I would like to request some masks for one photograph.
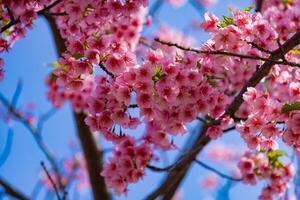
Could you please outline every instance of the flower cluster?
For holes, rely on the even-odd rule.
[[[264,179],[268,180],[268,185],[264,187],[262,193],[259,198],[261,200],[270,200],[278,196],[283,195],[288,185],[288,182],[293,178],[294,174],[294,169],[292,164],[287,164],[285,165],[278,159],[285,154],[283,152],[270,150],[272,151],[254,153],[249,151],[244,154],[239,163],[239,167],[241,171],[243,177],[243,181],[248,184],[255,185],[258,179]]]
[[[290,114],[290,117],[286,124],[287,124],[288,127],[286,131],[284,132],[283,137],[283,141],[289,145],[289,146],[294,147],[298,155],[299,155],[300,151],[300,131],[299,133],[300,127],[300,114],[299,112],[295,112]]]
[[[18,40],[25,37],[27,29],[32,29],[33,20],[37,18],[39,10],[40,12],[43,8],[48,6],[53,0],[39,0],[31,1],[27,0],[15,1],[6,1],[0,0],[0,25],[1,29],[0,38],[0,53],[7,52],[11,46]],[[3,61],[0,61],[0,82],[3,78]]]
[[[277,122],[280,122],[282,119],[281,115],[282,115],[281,111],[282,103],[276,100],[271,98],[269,94],[266,92],[257,91],[255,88],[248,88],[247,92],[243,96],[246,104],[250,105],[251,112],[246,121],[243,121],[237,125],[237,128],[243,138],[247,144],[249,148],[253,149],[258,147],[261,149],[269,150],[272,149],[274,150],[278,148],[278,144],[274,139],[282,136],[283,131],[277,127]]]
[[[107,184],[119,194],[125,193],[129,183],[137,182],[144,174],[144,169],[152,157],[152,150],[157,148],[168,150],[175,148],[171,137],[186,133],[186,124],[195,120],[200,116],[206,116],[208,122],[219,119],[220,124],[209,125],[206,134],[213,139],[218,139],[231,124],[235,126],[250,149],[259,149],[259,154],[246,153],[240,164],[245,182],[255,184],[257,177],[270,179],[271,184],[264,189],[261,199],[267,199],[271,196],[282,194],[291,176],[291,167],[281,164],[275,151],[278,147],[276,139],[283,138],[284,142],[300,151],[299,138],[299,112],[297,106],[300,100],[300,70],[286,65],[275,64],[270,72],[255,88],[249,87],[243,97],[244,102],[233,119],[224,115],[226,108],[270,54],[291,37],[294,32],[300,29],[300,0],[288,1],[272,0],[265,3],[262,13],[252,13],[247,10],[232,10],[230,16],[219,19],[214,15],[207,13],[201,27],[210,34],[210,39],[198,49],[202,54],[176,49],[172,43],[176,43],[190,47],[194,45],[193,40],[179,32],[162,27],[156,35],[160,39],[168,42],[156,42],[145,45],[148,47],[139,52],[137,46],[141,43],[140,36],[145,21],[147,0],[133,0],[119,1],[115,0],[99,1],[61,0],[47,12],[54,15],[61,35],[65,42],[66,49],[57,62],[52,65],[56,68],[47,80],[49,98],[55,107],[60,107],[67,99],[76,112],[84,112],[87,116],[85,121],[92,131],[99,132],[115,145],[115,150],[102,174],[105,178]],[[4,26],[16,19],[21,22],[8,29],[8,39],[0,38],[0,52],[7,51],[11,42],[24,35],[26,28],[30,27],[39,10],[56,1],[45,0],[25,1],[18,3],[0,1],[1,11],[1,22]],[[137,144],[135,137],[131,137],[124,133],[123,129],[135,129],[140,123],[144,123],[146,128],[141,144]],[[299,49],[296,47],[280,60],[300,63]],[[3,60],[0,58],[0,80],[3,75]],[[129,111],[137,107],[139,116],[135,116]],[[279,122],[288,125],[286,130],[278,126]],[[184,3],[184,1],[167,1],[171,3]],[[205,5],[210,1],[198,1]],[[116,133],[118,127],[120,134]]]
[[[128,191],[127,187],[129,183],[134,183],[140,180],[144,175],[144,171],[147,165],[152,157],[152,152],[148,144],[145,143],[138,145],[133,138],[125,136],[120,140],[116,146],[112,157],[109,158],[109,163],[104,165],[104,169],[101,175],[105,177],[106,184],[110,187],[114,189],[115,193],[119,195],[127,192]]]

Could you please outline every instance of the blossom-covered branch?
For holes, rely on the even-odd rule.
[[[188,51],[193,52],[199,54],[221,55],[232,57],[236,57],[238,58],[256,60],[272,62],[270,63],[275,64],[286,65],[296,67],[300,67],[300,64],[298,63],[290,62],[285,60],[281,61],[279,61],[271,57],[267,58],[262,57],[258,56],[247,55],[230,52],[217,50],[203,50],[195,49],[190,47],[186,47],[179,44],[167,41],[162,40],[158,38],[155,38],[155,41],[160,43],[171,47],[175,47],[184,51]],[[255,47],[258,48],[257,44]]]
[[[12,14],[11,17],[11,21],[0,29],[0,33],[3,33],[4,32],[13,26],[19,23],[20,23],[20,18],[15,19]],[[47,13],[50,9],[54,7],[63,1],[64,0],[57,0],[55,1],[51,4],[45,7],[36,13],[39,15],[41,15]]]
[[[164,199],[171,199],[180,183],[193,161],[197,154],[209,143],[210,139],[206,132],[209,127],[207,125],[203,125],[205,126],[201,131],[200,136],[196,141],[192,149],[180,160],[178,162],[174,168],[177,173],[171,172],[166,179],[157,190],[147,197],[148,200],[154,199],[161,195],[164,195]],[[225,114],[221,118],[227,115],[234,117],[236,112],[240,107],[243,102],[243,95],[246,91],[248,87],[253,87],[257,85],[265,76],[267,76],[274,64],[274,60],[280,59],[283,53],[285,54],[289,51],[295,47],[300,44],[300,32],[297,32],[287,41],[279,48],[272,53],[269,58],[270,60],[266,61],[252,76],[232,102],[227,108]],[[180,48],[182,47],[171,43],[171,45]],[[167,41],[166,45],[170,44]],[[187,50],[184,47],[183,50]],[[170,194],[169,191],[173,191]]]

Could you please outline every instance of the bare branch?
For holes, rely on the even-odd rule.
[[[107,68],[102,64],[104,63],[100,63],[99,65],[102,70],[108,75],[112,78],[114,79],[115,77],[113,73],[107,70]]]
[[[17,84],[17,86],[12,99],[12,103],[11,104],[13,108],[16,108],[18,100],[19,100],[20,95],[22,91],[23,85],[23,83],[20,79]]]
[[[147,168],[153,171],[158,172],[172,171],[172,167],[173,168],[175,164],[162,168],[150,165],[147,165]]]
[[[53,169],[58,175],[60,178],[61,176],[61,175],[55,158],[51,151],[49,150],[47,146],[44,142],[41,137],[41,134],[37,128],[36,128],[14,108],[12,106],[6,98],[0,93],[0,103],[2,103],[6,108],[8,112],[14,119],[22,124],[23,124],[23,126],[27,128],[27,130],[31,133],[34,138],[35,141],[40,149],[44,154],[50,163]],[[63,187],[59,178],[60,188],[64,188]]]
[[[44,124],[55,114],[57,110],[55,108],[51,108],[51,109],[41,116],[38,120],[37,126],[37,130],[40,132],[42,132]]]
[[[1,176],[0,179],[0,186],[4,189],[7,194],[17,199],[22,200],[28,200],[31,198],[29,198],[16,189],[11,185],[5,181]]]
[[[195,162],[204,168],[210,171],[211,171],[216,174],[223,178],[233,181],[242,181],[242,179],[240,178],[235,178],[225,174],[210,166],[203,162],[199,160],[196,160],[195,158]]]
[[[58,188],[55,183],[46,167],[44,163],[45,162],[41,162],[41,165],[49,180],[50,181],[52,186],[54,190],[58,200],[61,200],[60,194],[59,193]]]

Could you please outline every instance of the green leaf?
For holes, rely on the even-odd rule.
[[[82,54],[77,53],[79,54],[73,54],[73,57],[78,60],[79,59],[84,57],[84,55]]]
[[[278,159],[280,157],[288,155],[283,151],[278,151],[272,150],[267,153],[267,158],[268,156],[269,160],[274,161]]]
[[[298,55],[300,54],[300,50],[295,48],[289,51],[292,53]]]
[[[290,111],[300,110],[300,102],[294,102],[290,104],[284,104],[282,107],[281,112],[283,113],[292,112]]]
[[[243,10],[244,11],[249,12],[256,6],[252,5],[248,7]]]
[[[295,0],[282,0],[282,3],[287,6],[288,5],[292,4],[294,1]]]
[[[166,77],[167,75],[166,74],[162,74],[162,66],[160,65],[155,68],[155,73],[152,77],[152,79],[155,83],[156,82]]]
[[[159,74],[162,70],[162,66],[160,65],[158,66],[157,66],[155,70],[155,74]]]
[[[222,28],[224,28],[229,25],[235,25],[232,17],[228,17],[223,15],[223,21],[219,22],[217,26],[217,27]]]
[[[67,69],[67,66],[64,66],[58,63],[59,62],[55,62],[51,64],[52,66],[63,71],[67,71],[68,67]]]

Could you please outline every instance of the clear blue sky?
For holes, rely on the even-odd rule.
[[[43,18],[34,22],[34,29],[28,32],[25,38],[16,43],[9,54],[0,55],[5,58],[5,66],[6,74],[5,79],[0,85],[0,92],[9,98],[11,98],[18,80],[23,80],[24,86],[18,105],[21,107],[30,102],[35,103],[35,114],[39,115],[48,111],[51,107],[50,103],[46,100],[46,94],[45,77],[51,70],[49,64],[56,60],[56,55],[50,32]],[[14,137],[12,149],[8,159],[4,165],[0,167],[0,175],[4,177],[27,194],[30,194],[37,180],[41,168],[39,162],[46,159],[38,148],[31,135],[23,126],[18,123],[13,123]],[[62,109],[55,114],[46,124],[43,135],[44,139],[49,146],[58,157],[62,158],[70,155],[70,151],[68,147],[70,141],[76,139],[72,115],[69,106],[65,105]],[[189,4],[181,8],[175,9],[165,4],[160,11],[159,18],[163,21],[172,26],[182,30],[186,27],[188,20],[196,18],[200,19],[203,17]],[[206,191],[202,189],[199,183],[203,175],[208,172],[204,170],[199,166],[194,165],[190,171],[181,188],[184,199],[209,199],[210,194]],[[139,183],[135,185],[130,185],[128,197],[121,197],[115,199],[122,199],[139,200],[147,194],[156,188],[162,178],[162,174],[152,173],[147,171],[148,175]],[[259,191],[256,187],[245,186],[241,184],[237,184],[230,194],[232,200],[251,200],[256,199]],[[219,4],[210,10],[220,16],[224,14],[228,14],[228,5],[235,7],[245,8],[252,4],[249,0],[219,0]],[[7,135],[8,126],[0,120],[0,152],[3,149]],[[222,142],[243,146],[236,133],[233,132],[223,138]],[[198,41],[203,41],[208,37],[200,32],[193,35]],[[185,137],[175,139],[177,144],[184,144]],[[90,199],[90,195],[87,193],[81,195],[82,199]],[[174,157],[174,153],[169,153],[171,163],[171,158]],[[43,195],[40,195],[38,199],[43,199]],[[102,140],[103,146],[108,146]],[[222,166],[216,166],[218,168],[223,170]]]

